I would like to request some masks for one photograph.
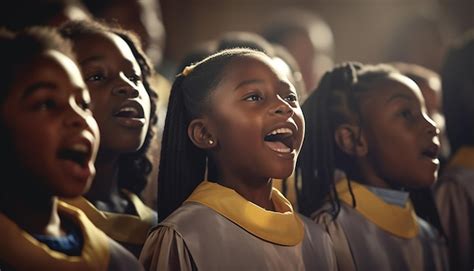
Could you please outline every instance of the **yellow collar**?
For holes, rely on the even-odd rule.
[[[455,167],[459,166],[469,168],[474,168],[474,147],[466,146],[462,146],[464,147],[459,148],[453,156],[449,162],[448,166],[446,167]]]
[[[351,181],[352,190],[356,200],[356,210],[360,213],[367,219],[379,227],[388,232],[399,237],[409,239],[417,236],[419,229],[416,218],[416,215],[410,202],[407,202],[404,208],[402,208],[396,205],[392,205],[385,202],[362,185],[354,181]],[[337,183],[336,187],[340,200],[352,207],[352,199],[346,179],[342,179]]]
[[[125,195],[127,195],[137,211],[138,216],[132,215],[107,212],[98,210],[95,206],[86,199],[82,197],[74,199],[61,199],[66,202],[82,210],[92,222],[96,226],[114,240],[124,243],[138,245],[143,245],[146,239],[149,229],[156,224],[156,217],[153,210],[148,207],[134,194],[124,190]]]
[[[268,211],[249,201],[244,198],[235,191],[215,183],[203,181],[185,202],[197,202],[206,206],[212,209],[252,234],[267,241],[281,245],[292,246],[296,245],[303,240],[304,232],[304,226],[298,215],[294,212],[290,202],[276,189],[272,187],[272,200],[277,211],[276,212]]]
[[[58,212],[62,215],[66,216],[71,219],[74,223],[80,227],[84,240],[81,256],[71,256],[52,250],[44,244],[41,243],[29,234],[21,229],[12,221],[4,215],[0,213],[0,231],[2,234],[2,240],[0,243],[0,261],[12,266],[14,270],[63,270],[67,271],[84,270],[107,270],[109,259],[109,246],[107,236],[94,226],[81,211],[59,200],[58,205]]]

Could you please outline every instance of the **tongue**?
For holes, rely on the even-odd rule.
[[[291,151],[291,149],[283,143],[279,141],[265,141],[265,143],[268,147],[274,151],[282,153],[290,153]]]

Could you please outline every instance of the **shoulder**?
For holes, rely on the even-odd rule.
[[[457,187],[470,188],[471,190],[474,189],[474,169],[465,168],[461,167],[452,167],[454,168],[449,168],[444,171],[437,182],[435,186],[435,190],[446,189]]]
[[[444,213],[453,211],[457,208],[470,209],[474,204],[474,170],[459,168],[454,168],[450,169],[447,169],[439,179],[434,188],[434,194],[436,202],[440,212]]]
[[[161,223],[153,229],[148,236],[140,255],[139,260],[147,270],[193,270],[194,262],[191,256],[185,241],[179,232],[175,230],[172,224],[165,224]]]
[[[305,231],[305,235],[309,236],[308,237],[308,238],[315,239],[315,241],[320,241],[324,240],[329,237],[328,236],[324,229],[322,225],[316,223],[316,222],[309,218],[303,215],[299,214],[299,217],[302,221],[304,225]]]
[[[300,219],[303,221],[305,229],[305,237],[302,243],[308,243],[313,250],[312,257],[319,257],[319,264],[325,264],[328,270],[333,268],[328,268],[335,265],[335,257],[333,245],[332,241],[329,235],[325,230],[322,225],[317,224],[312,220],[302,215],[299,215]]]
[[[209,224],[206,219],[214,220],[219,219],[220,215],[207,206],[198,203],[192,202],[186,202],[180,207],[176,210],[156,227],[164,226],[172,228],[178,230],[186,228],[192,224],[192,228],[196,228],[196,224],[203,223]]]
[[[331,225],[333,225],[337,223],[341,223],[342,219],[343,220],[353,212],[355,212],[355,210],[351,207],[347,206],[346,204],[341,202],[340,207],[340,209],[336,217],[332,214],[331,209],[332,207],[330,203],[326,203],[320,208],[311,214],[311,219],[318,224],[319,224],[326,228]]]
[[[109,263],[108,270],[119,271],[133,271],[135,270],[140,271],[144,270],[142,265],[139,263],[138,259],[127,250],[115,241],[109,238],[109,248],[110,258]]]
[[[443,239],[441,235],[437,229],[429,223],[423,219],[419,217],[417,217],[417,223],[419,227],[419,234],[420,238],[426,239],[443,242]]]

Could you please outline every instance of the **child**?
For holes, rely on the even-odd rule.
[[[450,247],[451,270],[474,270],[474,264],[474,142],[474,108],[472,104],[474,97],[474,30],[465,34],[458,43],[452,46],[448,52],[442,70],[443,106],[446,120],[447,136],[452,149],[453,155],[448,162],[445,170],[437,183],[435,190],[436,199],[442,223],[445,228]]]
[[[440,131],[440,144],[441,148],[439,157],[440,163],[440,167],[439,172],[441,172],[447,158],[449,157],[450,153],[449,143],[446,136],[445,121],[444,115],[442,112],[442,98],[441,79],[439,74],[434,71],[419,65],[417,65],[412,63],[396,62],[394,63],[389,63],[396,68],[399,72],[413,80],[419,87],[424,98],[428,116],[435,122],[437,127]]]
[[[95,173],[94,162],[99,143],[99,130],[89,108],[90,98],[85,84],[81,77],[79,69],[73,61],[70,45],[63,40],[58,33],[46,28],[32,28],[16,34],[2,31],[0,35],[1,74],[0,111],[0,142],[1,170],[3,174],[0,191],[0,270],[142,270],[141,266],[131,254],[95,227],[81,211],[63,202],[58,201],[57,197],[77,197],[87,190]]]
[[[145,155],[153,135],[152,127],[156,122],[156,95],[151,88],[148,80],[154,73],[138,42],[130,32],[89,21],[73,21],[62,26],[61,33],[73,41],[76,55],[85,81],[91,92],[92,110],[97,121],[101,132],[101,142],[96,162],[97,174],[89,192],[83,197],[69,203],[83,210],[97,227],[123,245],[138,257],[149,229],[157,223],[156,213],[145,205],[138,197],[147,183],[147,175],[151,170],[151,163]]]
[[[281,71],[276,69],[273,60],[263,53],[247,49],[229,49],[213,55],[194,65],[186,68],[176,79],[172,88],[162,144],[158,188],[158,209],[161,223],[150,233],[139,258],[147,270],[331,270],[335,268],[331,245],[326,234],[318,227],[295,213],[290,204],[272,185],[272,178],[284,178],[292,174],[304,133],[304,121],[294,88]]]
[[[316,222],[325,226],[334,244],[339,270],[447,270],[445,243],[432,226],[416,216],[408,197],[407,190],[429,187],[435,180],[439,162],[437,156],[439,151],[438,130],[427,116],[423,98],[417,85],[408,78],[385,66],[365,66],[354,63],[346,63],[325,74],[317,90],[306,100],[303,109],[308,126],[305,145],[298,160],[297,173],[301,172],[302,186],[299,197],[299,210],[304,214],[309,214]],[[341,170],[345,173],[348,179],[341,179]]]

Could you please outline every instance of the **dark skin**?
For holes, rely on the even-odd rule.
[[[150,120],[150,99],[143,84],[141,70],[129,46],[117,35],[109,33],[86,35],[75,41],[75,49],[86,84],[90,90],[93,107],[93,112],[101,130],[101,143],[96,163],[97,173],[92,186],[86,196],[98,209],[110,212],[136,214],[133,206],[118,188],[118,181],[119,159],[121,155],[139,150],[144,143]],[[120,115],[121,111],[126,115]]]
[[[439,131],[432,120],[428,117],[421,91],[415,83],[406,77],[395,73],[375,83],[361,99],[360,105],[363,122],[362,130],[357,126],[346,126],[346,131],[339,129],[335,134],[340,136],[338,146],[343,146],[342,142],[345,134],[347,142],[358,142],[355,146],[351,143],[342,148],[347,152],[357,157],[356,161],[361,179],[369,185],[385,188],[400,189],[407,188],[414,189],[428,187],[436,180],[439,163],[437,157],[439,153]],[[352,134],[347,131],[351,130]]]
[[[284,74],[276,69],[274,63],[268,57],[261,55],[252,55],[238,58],[226,67],[226,74],[211,95],[209,110],[202,118],[193,121],[190,126],[196,123],[202,123],[204,128],[200,130],[196,137],[202,136],[202,141],[198,142],[199,146],[208,150],[217,164],[219,175],[219,183],[234,190],[246,199],[267,210],[274,210],[271,195],[273,178],[284,178],[290,176],[294,169],[296,159],[302,144],[304,132],[304,120],[297,98],[295,90]],[[286,145],[281,142],[269,142],[264,139],[268,134],[278,130],[288,134]]]
[[[19,74],[29,74],[12,84],[9,95],[1,107],[1,118],[12,139],[15,153],[15,162],[19,167],[13,182],[5,185],[0,193],[0,204],[2,211],[23,229],[30,233],[47,235],[57,237],[65,234],[57,208],[57,197],[76,197],[82,195],[89,187],[95,171],[93,163],[98,147],[99,132],[88,106],[90,100],[87,89],[77,66],[66,56],[56,51],[46,51],[20,70]],[[84,163],[75,162],[60,155],[63,150],[78,150],[86,150]]]

